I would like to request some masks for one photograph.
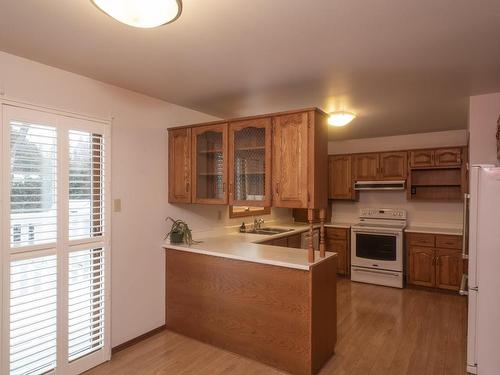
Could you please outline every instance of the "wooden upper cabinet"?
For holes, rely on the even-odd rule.
[[[409,281],[411,284],[430,287],[435,287],[435,260],[434,249],[422,247],[411,247],[409,251]]]
[[[415,151],[410,151],[410,166],[418,168],[419,167],[433,167],[434,165],[434,160],[435,154],[434,150],[413,150]]]
[[[308,121],[308,112],[277,116],[273,120],[273,206],[279,207],[302,208],[307,208],[308,204]]]
[[[352,155],[342,155],[340,156],[330,156],[329,159],[329,199],[345,199],[350,200],[354,198],[352,183]]]
[[[229,123],[229,205],[257,206],[271,206],[271,149],[272,123],[271,118],[260,118],[258,119],[246,120]]]
[[[301,208],[326,208],[328,204],[328,127],[326,114],[318,110],[309,110],[307,111],[280,115],[273,117],[273,207]]]
[[[435,150],[435,166],[460,166],[462,163],[462,148],[444,148]]]
[[[328,207],[328,134],[327,115],[316,107],[307,109],[241,118],[220,122],[219,121],[171,129],[169,133],[169,202],[175,202],[243,206],[280,207],[302,209],[322,209]]]
[[[463,270],[463,261],[461,252],[453,249],[436,249],[436,287],[442,289],[455,290],[459,291]]]
[[[410,166],[413,168],[440,167],[458,167],[462,165],[462,147],[454,147],[452,148],[444,148],[434,149],[416,150],[410,151]]]
[[[358,181],[363,180],[378,180],[379,176],[379,153],[373,153],[371,154],[357,154],[353,156],[353,170],[354,180]]]
[[[407,152],[387,152],[385,153],[381,153],[379,157],[380,159],[380,178],[384,180],[407,180]]]
[[[168,131],[169,163],[169,169],[168,173],[169,183],[169,194],[168,198],[170,203],[191,203],[191,128],[184,128],[182,129],[176,129]]]
[[[227,123],[202,126],[192,128],[192,152],[193,156],[192,165],[193,185],[192,190],[192,203],[215,204],[227,204],[227,132]]]

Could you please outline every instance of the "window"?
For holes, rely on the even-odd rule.
[[[2,163],[2,175],[8,189],[2,192],[4,202],[11,202],[3,214],[3,231],[11,234],[4,237],[2,245],[3,272],[8,276],[2,306],[3,323],[2,332],[2,363],[1,373],[16,375],[41,375],[55,369],[60,374],[75,374],[80,373],[108,359],[110,354],[109,329],[108,274],[110,245],[108,233],[109,217],[107,202],[109,196],[108,145],[109,124],[64,115],[33,110],[2,104],[2,148],[9,157]]]
[[[104,171],[103,167],[104,159],[104,143],[101,135],[88,132],[74,131],[69,131],[69,138],[69,236],[71,240],[98,236],[102,235],[104,230],[103,193]]]
[[[55,242],[57,233],[57,191],[56,187],[57,175],[57,134],[55,128],[11,120],[10,124],[10,185],[11,189],[10,200],[11,204],[10,217],[12,232],[11,246],[18,247]],[[33,229],[31,236],[29,231],[30,225]]]

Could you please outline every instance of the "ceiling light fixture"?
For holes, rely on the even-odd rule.
[[[354,113],[343,111],[336,111],[330,113],[328,119],[328,124],[332,126],[341,127],[345,126],[351,122],[352,120],[356,118],[356,116]]]
[[[182,9],[182,0],[91,0],[91,2],[106,14],[119,21],[130,26],[141,28],[152,28],[164,25],[173,22],[181,15]]]

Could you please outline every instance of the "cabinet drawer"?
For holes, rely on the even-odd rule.
[[[408,236],[408,242],[410,246],[434,247],[435,245],[435,237],[433,234],[415,233],[409,233]]]
[[[331,228],[327,227],[326,230],[326,235],[328,240],[345,240],[348,238],[348,234],[349,230],[348,229],[340,228]]]
[[[438,248],[453,249],[461,250],[462,248],[462,237],[460,236],[448,235],[437,235],[436,238],[436,247]]]

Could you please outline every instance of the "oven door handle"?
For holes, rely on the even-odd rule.
[[[398,277],[399,275],[399,274],[386,271],[378,270],[368,270],[356,268],[353,268],[352,271],[359,272],[372,273],[377,274],[381,274],[393,276]]]
[[[371,235],[382,235],[397,236],[395,237],[400,236],[400,233],[398,232],[370,232],[362,230],[357,230],[353,229],[353,233]]]

